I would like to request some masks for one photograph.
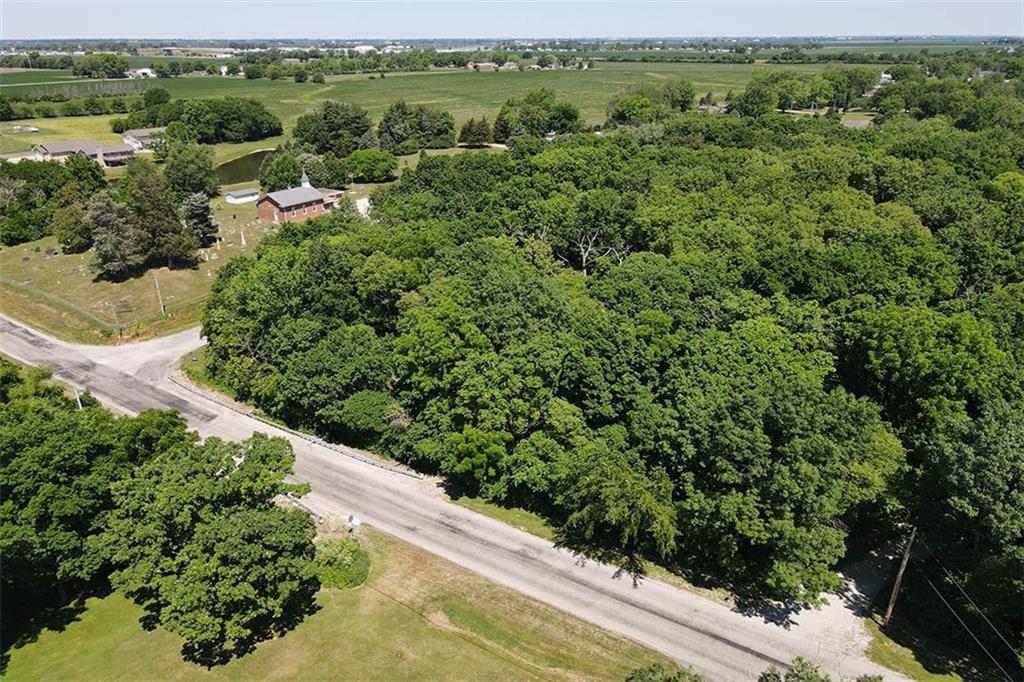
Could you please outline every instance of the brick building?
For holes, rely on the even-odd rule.
[[[317,217],[336,208],[341,192],[338,190],[313,188],[304,172],[301,186],[268,193],[257,201],[257,210],[259,218],[264,221],[276,223],[301,221]]]

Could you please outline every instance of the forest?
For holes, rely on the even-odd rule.
[[[904,537],[914,526],[925,545],[920,571],[945,571],[973,597],[969,617],[989,619],[1010,650],[987,628],[982,635],[1005,660],[1021,656],[1021,601],[1024,542],[1024,127],[1019,82],[976,78],[961,89],[999,115],[967,117],[907,105],[870,129],[847,129],[832,117],[788,117],[755,107],[746,115],[671,114],[649,123],[545,140],[511,133],[509,153],[429,156],[373,197],[372,221],[343,212],[302,224],[290,224],[221,270],[202,320],[216,378],[275,419],[439,473],[472,494],[539,512],[556,524],[558,543],[582,554],[615,562],[636,577],[654,560],[696,581],[726,586],[742,598],[812,605],[840,584],[835,565],[853,549]],[[958,626],[921,580],[908,580],[903,597],[921,627],[940,637],[959,637]]]

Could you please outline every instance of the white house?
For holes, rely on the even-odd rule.
[[[124,143],[131,146],[138,151],[151,148],[154,140],[157,136],[165,131],[167,127],[156,127],[152,128],[132,129],[124,131],[122,135]]]
[[[156,78],[156,72],[150,68],[145,67],[131,70],[130,69],[127,73],[128,78],[132,79],[145,78]]]

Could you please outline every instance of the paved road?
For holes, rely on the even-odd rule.
[[[86,388],[109,407],[131,413],[150,408],[178,409],[201,435],[241,440],[257,430],[290,439],[296,453],[295,480],[310,482],[313,491],[303,500],[321,515],[349,514],[490,579],[664,653],[714,680],[751,680],[769,664],[783,665],[799,654],[817,662],[836,675],[884,674],[888,680],[900,678],[867,660],[863,653],[866,640],[858,614],[865,593],[878,588],[872,572],[825,608],[784,617],[785,625],[763,615],[743,614],[724,605],[651,579],[634,588],[629,579],[615,579],[613,567],[581,560],[543,540],[450,503],[439,492],[436,479],[421,480],[369,465],[240,413],[168,380],[173,362],[202,343],[197,329],[146,342],[115,347],[73,345],[54,339],[0,315],[0,352],[28,364],[52,366],[55,376],[79,388]]]

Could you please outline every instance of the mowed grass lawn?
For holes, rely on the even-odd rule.
[[[98,281],[89,266],[94,253],[62,254],[53,236],[12,247],[0,247],[0,311],[62,338],[78,342],[97,343],[116,341],[119,337],[137,338],[171,332],[197,324],[203,303],[210,290],[216,270],[232,256],[252,249],[271,227],[257,221],[255,203],[235,205],[226,203],[221,196],[211,202],[221,238],[220,244],[201,249],[196,267],[185,269],[157,268],[123,282]],[[222,187],[224,192],[255,183]],[[166,308],[166,316],[161,313],[160,296]]]
[[[348,679],[371,680],[621,680],[634,668],[661,661],[669,671],[676,667],[665,657],[543,605],[373,529],[364,527],[359,533],[372,558],[371,575],[366,584],[353,590],[322,590],[317,599],[321,609],[283,638],[260,644],[253,653],[211,670],[181,661],[179,637],[161,629],[146,633],[137,623],[142,611],[119,594],[88,601],[86,610],[61,631],[43,631],[36,641],[11,650],[5,678],[12,680]]]

